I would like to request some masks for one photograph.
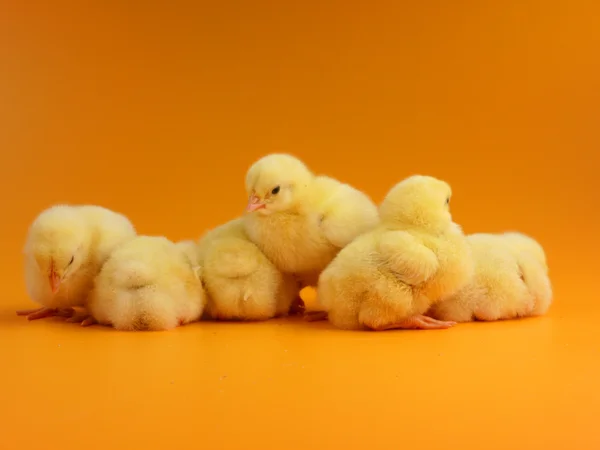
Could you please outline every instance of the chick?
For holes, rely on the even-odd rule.
[[[17,311],[17,315],[25,315],[30,320],[53,316],[70,316],[75,312],[71,307],[84,305],[87,295],[92,287],[93,281],[112,250],[120,244],[135,237],[136,233],[135,228],[125,216],[102,207],[85,205],[79,206],[57,205],[43,211],[30,226],[24,250],[25,262],[25,278],[27,291],[32,300],[44,306],[36,309]]]
[[[208,294],[207,315],[211,319],[232,320],[264,320],[287,314],[298,293],[297,283],[293,276],[281,273],[255,245],[248,238],[244,230],[242,219],[238,218],[216,228],[205,234],[198,243],[198,258],[202,265],[203,280]]]
[[[455,324],[450,321],[440,321],[424,315],[433,303],[461,288],[471,279],[473,266],[469,247],[460,227],[452,221],[449,207],[451,188],[447,183],[429,176],[414,175],[404,180],[392,188],[380,206],[381,224],[374,230],[360,236],[342,250],[320,276],[317,291],[317,296],[331,323],[340,328],[384,330],[409,328],[428,329],[447,328]]]
[[[115,249],[100,271],[88,301],[87,306],[94,319],[100,324],[110,325],[119,330],[143,330],[154,331],[169,330],[181,325],[196,321],[201,317],[206,303],[206,297],[201,280],[201,270],[191,256],[189,243],[176,244],[163,237],[140,236],[127,242]]]
[[[547,312],[552,300],[552,291],[545,254],[542,247],[533,239],[520,233],[489,234],[479,233],[466,237],[471,247],[475,266],[475,273],[471,282],[460,290],[432,307],[429,314],[437,319],[464,322],[475,320],[489,321],[541,315]]]
[[[379,222],[377,207],[367,195],[348,185],[325,176],[316,176],[298,158],[285,154],[271,154],[260,159],[251,166],[246,175],[246,189],[249,199],[243,221],[247,235],[279,270],[287,274],[293,274],[299,279],[299,288],[316,285],[320,273],[332,260],[340,250],[361,234],[374,228]]]

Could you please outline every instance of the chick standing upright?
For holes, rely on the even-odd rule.
[[[465,322],[473,320],[491,321],[541,315],[546,313],[552,301],[552,291],[545,254],[542,247],[533,239],[520,233],[512,232],[500,234],[477,233],[466,237],[471,248],[475,265],[475,273],[472,281],[453,295],[434,305],[428,314],[438,319]]]
[[[247,236],[241,219],[237,218],[208,232],[198,242],[198,256],[202,269],[203,279],[208,295],[208,301],[206,310],[208,318],[226,320],[264,320],[287,314],[297,295],[297,283],[293,277],[279,271]]]
[[[189,241],[176,244],[163,237],[140,236],[127,242],[115,249],[100,271],[87,303],[88,309],[94,320],[103,325],[110,325],[119,330],[129,331],[133,330],[164,331],[201,319],[206,302],[206,298],[201,279],[201,271],[195,259]]]
[[[135,228],[125,216],[102,207],[89,205],[79,206],[58,205],[41,212],[30,226],[24,250],[25,260],[25,278],[27,291],[32,300],[43,305],[38,309],[18,311],[17,315],[25,315],[31,320],[58,315],[68,317],[74,313],[72,307],[84,305],[94,279],[113,249],[120,244],[135,237],[136,233]]]
[[[374,228],[379,222],[377,207],[367,195],[349,185],[325,176],[316,176],[298,158],[285,154],[271,154],[260,159],[251,166],[246,175],[246,188],[249,199],[243,222],[247,235],[279,270],[287,274],[292,274],[298,278],[300,287],[315,286],[319,275],[340,250],[361,234]]]
[[[340,328],[384,330],[408,328],[434,329],[451,327],[453,322],[439,321],[424,315],[432,304],[462,288],[470,279],[473,273],[473,266],[469,247],[459,226],[453,223],[449,209],[451,189],[448,184],[432,177],[416,175],[403,180],[390,190],[380,207],[381,224],[374,230],[359,237],[341,251],[320,276],[317,292],[320,303],[324,308],[331,323]]]

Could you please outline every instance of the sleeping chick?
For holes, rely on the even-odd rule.
[[[384,330],[410,328],[429,329],[452,327],[453,322],[439,321],[424,315],[433,303],[461,288],[470,280],[473,270],[469,247],[459,226],[453,223],[449,209],[451,189],[448,184],[432,177],[416,175],[408,178],[393,187],[380,206],[381,224],[374,230],[360,236],[342,250],[320,276],[317,291],[317,296],[331,323],[340,328]]]
[[[299,287],[315,286],[319,275],[341,249],[347,245],[357,236],[374,228],[379,222],[377,207],[367,195],[348,185],[325,176],[315,176],[298,158],[285,154],[271,154],[260,159],[251,166],[246,177],[246,188],[249,199],[243,223],[249,237],[278,269],[287,274],[294,274],[300,282]]]
[[[475,266],[475,273],[471,282],[453,295],[434,305],[429,314],[437,319],[464,322],[475,320],[489,321],[511,319],[520,317],[542,315],[547,311],[552,300],[552,291],[547,268],[545,254],[541,246],[534,239],[519,233],[490,234],[480,233],[466,237],[471,247]]]
[[[298,293],[297,281],[291,276],[281,273],[246,235],[241,219],[235,219],[208,232],[200,240],[198,246],[198,257],[202,267],[203,279],[208,296],[208,302],[206,310],[208,318],[226,320],[264,320],[287,314]]]
[[[18,311],[17,315],[25,315],[30,320],[53,316],[70,316],[75,312],[71,307],[83,305],[92,286],[93,280],[112,250],[118,245],[134,237],[136,233],[134,227],[126,217],[120,214],[99,206],[79,206],[57,205],[42,212],[30,226],[24,250],[25,260],[25,280],[28,293],[32,300],[44,306],[37,309]]]
[[[181,325],[200,320],[205,306],[206,298],[201,279],[200,269],[191,257],[189,242],[176,244],[163,237],[139,236],[115,249],[100,271],[87,304],[88,309],[95,321],[101,324],[110,325],[119,330],[143,330],[154,331],[169,330]]]

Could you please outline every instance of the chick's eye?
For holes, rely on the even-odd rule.
[[[70,266],[73,262],[74,260],[74,256],[72,256],[72,259],[71,257],[70,261],[68,265]]]
[[[447,205],[449,205],[450,201],[450,197],[447,197],[446,202]]]
[[[272,189],[271,193],[274,195],[278,194],[280,190],[280,186],[276,186],[276,187]]]

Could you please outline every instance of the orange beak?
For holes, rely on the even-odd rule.
[[[54,270],[52,269],[50,274],[49,276],[49,280],[51,288],[53,294],[55,294],[58,292],[60,285],[60,279]]]
[[[246,208],[246,212],[252,212],[266,207],[266,205],[262,202],[260,200],[256,195],[251,195],[249,198],[248,204]]]

